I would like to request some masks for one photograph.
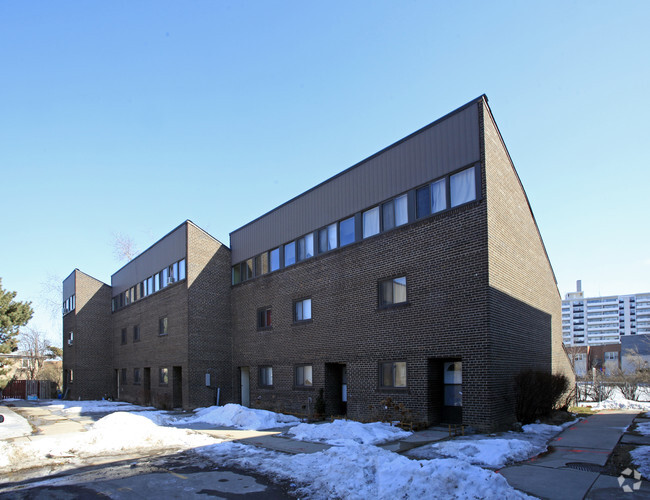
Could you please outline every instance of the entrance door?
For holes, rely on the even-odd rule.
[[[241,405],[246,407],[250,406],[250,367],[240,367],[241,393]]]
[[[444,387],[443,392],[443,421],[447,423],[462,423],[462,361],[445,361],[443,364],[444,375],[443,376]]]
[[[347,388],[347,365],[338,363],[325,363],[325,394],[326,412],[331,415],[347,415],[347,397],[348,393]]]
[[[143,391],[144,405],[148,407],[151,403],[151,368],[145,366],[143,376]]]
[[[182,389],[182,367],[178,366],[173,366],[173,380],[172,392],[173,408],[182,408],[183,404]]]

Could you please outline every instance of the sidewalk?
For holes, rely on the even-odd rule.
[[[499,471],[507,480],[510,485],[524,492],[543,499],[564,499],[568,500],[597,499],[650,499],[650,483],[644,482],[639,491],[627,493],[623,491],[616,477],[602,473],[609,457],[626,430],[633,422],[639,410],[612,410],[598,413],[583,420],[559,434],[549,445],[550,451],[521,463],[503,468]]]

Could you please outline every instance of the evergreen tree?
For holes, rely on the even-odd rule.
[[[2,286],[2,280],[0,277],[0,354],[9,353],[15,350],[17,346],[17,336],[19,332],[19,328],[27,324],[33,315],[33,310],[31,306],[31,302],[19,302],[14,300],[18,293],[6,291]]]

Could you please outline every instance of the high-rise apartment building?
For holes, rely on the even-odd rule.
[[[562,303],[562,323],[563,343],[568,346],[587,346],[613,344],[619,344],[622,336],[644,334],[650,334],[650,293],[618,295],[603,297],[584,297],[580,281],[577,281],[577,291],[568,293]]]

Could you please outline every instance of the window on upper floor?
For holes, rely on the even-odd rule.
[[[273,371],[271,366],[260,366],[259,369],[258,385],[261,387],[273,387]]]
[[[421,187],[416,190],[416,217],[420,218],[445,210],[447,207],[446,182],[446,178],[443,178]]]
[[[349,218],[344,220],[339,223],[340,245],[342,247],[352,243],[355,241],[355,217],[353,216]]]
[[[257,325],[258,329],[263,329],[270,328],[272,325],[271,307],[266,307],[258,309],[257,314]]]
[[[187,260],[183,259],[178,262],[178,280],[182,280],[186,278],[186,261]]]
[[[407,298],[406,277],[399,277],[381,281],[379,284],[379,307],[386,307],[407,302]]]
[[[160,283],[161,280],[160,273],[156,273],[153,277],[154,285],[154,292],[158,292],[161,288]]]
[[[276,248],[272,250],[271,250],[269,254],[269,267],[271,272],[278,270],[280,267],[280,248]]]
[[[168,333],[168,320],[167,316],[165,316],[159,318],[159,335],[167,335]]]
[[[123,345],[127,343],[127,330],[126,328],[122,328],[121,333],[121,344]]]
[[[254,276],[254,271],[253,267],[254,263],[253,258],[251,258],[242,263],[242,269],[241,273],[242,277],[242,281],[252,279]]]
[[[300,365],[295,368],[295,385],[299,387],[313,387],[313,369],[312,365]]]
[[[288,267],[296,263],[296,241],[291,242],[284,245],[284,267]]]
[[[476,180],[475,167],[471,167],[450,176],[450,186],[451,208],[476,199]]]
[[[238,264],[232,267],[232,283],[233,285],[238,284],[242,281],[241,278],[241,266],[242,265]]]
[[[369,237],[379,233],[380,227],[380,212],[379,207],[375,207],[371,209],[364,212],[362,216],[363,234],[363,238]]]
[[[307,298],[294,302],[294,322],[308,321],[312,319],[312,302],[310,298]]]
[[[73,331],[70,331],[68,334],[67,344],[70,346],[74,345],[73,344],[73,341],[74,335]]]
[[[301,238],[297,240],[297,260],[300,261],[310,258],[314,256],[314,242],[313,233],[310,233]]]
[[[255,275],[260,276],[265,274],[269,272],[268,259],[268,252],[264,252],[264,253],[255,257]]]
[[[405,224],[408,222],[408,210],[407,195],[405,194],[387,202],[382,205],[382,230],[386,231]]]
[[[318,237],[318,249],[319,253],[324,253],[331,250],[335,249],[338,245],[337,230],[337,224],[332,224],[318,231]]]
[[[380,386],[386,388],[405,388],[407,385],[407,380],[406,361],[393,361],[391,362],[382,362],[380,365]]]
[[[133,328],[133,341],[136,342],[140,341],[140,329],[139,325],[135,325]]]

